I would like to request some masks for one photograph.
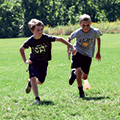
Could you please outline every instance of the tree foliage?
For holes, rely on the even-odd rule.
[[[18,0],[14,1],[12,0],[8,0],[4,1],[6,0],[1,0],[0,3],[1,3],[0,10],[1,11],[0,18],[0,29],[1,27],[0,34],[0,38],[4,38],[15,37],[19,36],[21,25],[23,24],[22,20],[22,16],[21,5],[19,1]]]
[[[80,15],[85,13],[90,15],[92,19],[93,22],[104,21],[115,21],[118,19],[120,19],[120,10],[119,12],[120,4],[120,0],[73,0],[0,0],[0,12],[1,10],[0,19],[0,29],[1,27],[0,36],[2,38],[14,37],[25,36],[30,36],[31,33],[29,29],[28,28],[28,21],[33,18],[36,18],[44,22],[45,25],[48,25],[54,27],[60,25],[64,25],[75,24],[79,22],[79,17]]]

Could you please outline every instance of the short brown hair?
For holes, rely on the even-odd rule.
[[[87,21],[91,22],[91,17],[89,15],[85,14],[84,14],[80,16],[80,23],[83,21]]]
[[[35,28],[35,26],[43,26],[44,28],[44,25],[42,21],[35,19],[31,19],[28,23],[28,25],[30,30],[34,30]]]

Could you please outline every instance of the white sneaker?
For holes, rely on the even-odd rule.
[[[35,101],[32,105],[38,104],[38,106],[41,102],[42,101],[36,100]]]

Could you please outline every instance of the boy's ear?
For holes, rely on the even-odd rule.
[[[81,26],[81,23],[78,24]]]
[[[34,30],[31,30],[32,33],[34,33]]]
[[[89,24],[91,27],[92,22],[90,22]]]

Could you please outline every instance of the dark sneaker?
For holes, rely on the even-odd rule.
[[[72,69],[71,71],[71,75],[69,79],[69,83],[71,86],[74,82],[76,78],[76,74],[74,73],[75,71],[75,69]]]
[[[84,98],[85,97],[84,92],[85,91],[81,91],[79,94],[79,97],[77,98]]]
[[[31,83],[29,78],[28,83],[28,84],[25,90],[27,94],[31,91]]]

